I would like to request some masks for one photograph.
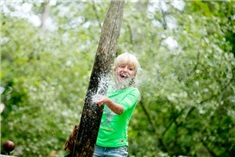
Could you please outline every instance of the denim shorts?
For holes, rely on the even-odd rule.
[[[128,155],[127,146],[123,146],[114,148],[109,148],[105,147],[95,146],[95,148],[94,152],[93,157],[127,157]]]

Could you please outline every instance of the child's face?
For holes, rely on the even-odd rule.
[[[136,70],[135,70],[134,66],[127,64],[119,64],[114,70],[116,78],[118,81],[119,82],[128,82],[129,84],[129,80],[130,81],[134,78],[136,74]]]

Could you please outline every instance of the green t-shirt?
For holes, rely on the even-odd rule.
[[[128,137],[127,133],[128,131],[128,124],[131,117],[136,106],[136,105],[140,100],[140,93],[138,89],[133,87],[129,87],[121,90],[115,90],[111,87],[109,87],[107,93],[107,97],[109,98],[116,103],[123,106],[124,110],[122,114],[120,115],[116,114],[112,111],[105,105],[104,108],[100,126],[96,143],[98,146],[105,147],[113,147],[128,146]]]

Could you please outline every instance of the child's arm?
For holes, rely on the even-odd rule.
[[[122,114],[124,110],[123,106],[120,105],[114,102],[110,99],[104,96],[102,96],[97,100],[94,102],[100,106],[105,104],[115,113],[120,115]]]

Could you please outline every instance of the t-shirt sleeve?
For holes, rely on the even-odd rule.
[[[129,92],[126,96],[120,103],[122,106],[123,104],[124,110],[125,111],[131,108],[137,104],[140,100],[140,93],[138,89],[136,88],[135,88]]]

